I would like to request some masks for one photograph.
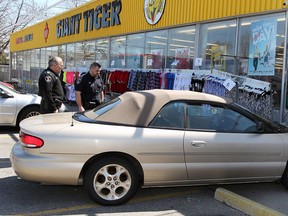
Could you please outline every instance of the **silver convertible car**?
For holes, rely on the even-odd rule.
[[[13,86],[3,82],[0,82],[0,126],[18,126],[20,121],[26,118],[40,114],[40,103],[41,99],[38,95],[32,94],[21,93],[13,88]]]
[[[227,99],[207,94],[187,91],[165,90],[148,90],[150,91],[128,92],[93,110],[77,113],[65,113],[41,115],[26,119],[20,123],[21,130],[20,139],[14,146],[11,153],[11,162],[16,174],[23,179],[36,182],[75,185],[83,184],[90,198],[101,205],[117,205],[122,204],[131,199],[139,187],[176,186],[271,181],[282,180],[283,185],[288,189],[288,175],[287,171],[288,151],[288,129],[282,125],[271,122],[252,113]]]

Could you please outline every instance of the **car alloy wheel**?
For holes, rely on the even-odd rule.
[[[40,112],[36,111],[31,111],[33,112],[29,112],[25,117],[26,118],[32,117],[38,115],[40,115]]]
[[[100,204],[105,205],[119,205],[124,203],[128,201],[136,192],[138,188],[139,184],[139,180],[138,175],[135,170],[131,163],[126,160],[122,158],[116,157],[109,157],[96,162],[91,165],[86,174],[84,181],[84,185],[87,192],[91,199]]]
[[[28,107],[21,111],[20,115],[19,113],[18,121],[17,125],[19,125],[20,122],[25,119],[31,117],[38,115],[40,115],[40,107],[38,106],[30,106],[32,107]]]
[[[108,200],[112,200],[119,199],[126,195],[129,190],[131,186],[131,177],[128,171],[123,167],[119,165],[115,164],[111,164],[100,169],[96,174],[93,181],[95,190],[98,195],[102,198]]]

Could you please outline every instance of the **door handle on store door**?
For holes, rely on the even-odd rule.
[[[207,144],[206,143],[205,141],[191,141],[191,145],[195,147],[199,147],[198,148],[203,146]]]

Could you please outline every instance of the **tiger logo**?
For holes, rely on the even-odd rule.
[[[153,25],[157,23],[161,18],[164,11],[165,5],[165,0],[145,0],[144,5],[144,12],[146,20],[150,25]]]

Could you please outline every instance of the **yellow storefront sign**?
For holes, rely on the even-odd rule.
[[[149,0],[95,0],[69,11],[12,34],[10,40],[11,44],[10,51],[13,52],[38,48],[54,46],[64,44],[101,38],[118,35],[122,35],[153,30],[158,29],[199,22],[205,20],[213,20],[225,17],[233,17],[248,14],[285,9],[284,1],[268,0],[240,0],[242,1],[222,0]],[[150,23],[146,20],[144,11],[146,6],[150,6],[150,14],[154,5],[159,19],[156,23]],[[148,16],[152,18],[153,13]],[[158,11],[156,7],[161,7]],[[162,12],[159,16],[157,12]]]

